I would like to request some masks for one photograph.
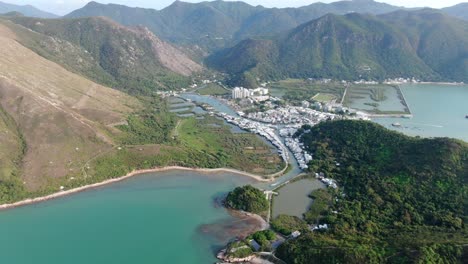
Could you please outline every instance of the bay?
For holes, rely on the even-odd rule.
[[[153,174],[140,175],[125,181],[54,200],[0,212],[0,263],[26,263],[46,264],[64,263],[215,263],[214,253],[245,226],[251,226],[233,217],[214,201],[237,186],[252,183],[252,179],[227,173],[207,174],[175,170]]]

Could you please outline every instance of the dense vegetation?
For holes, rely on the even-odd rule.
[[[156,95],[151,97],[146,97],[142,99],[145,103],[145,109],[135,113],[131,114],[127,120],[127,124],[119,126],[120,130],[127,132],[120,136],[122,144],[127,145],[159,144],[171,141],[170,135],[176,124],[177,120],[176,116],[168,111],[167,102]]]
[[[25,190],[24,186],[19,177],[22,159],[26,150],[26,145],[24,139],[17,126],[13,118],[0,106],[0,132],[1,136],[0,145],[0,201],[10,202],[19,199],[24,198]]]
[[[225,205],[230,208],[237,210],[240,210],[253,213],[261,213],[267,211],[269,207],[268,202],[263,192],[250,185],[246,185],[248,186],[238,187],[231,191],[226,198]]]
[[[39,19],[24,17],[7,17],[12,22],[2,21],[8,26],[19,36],[18,40],[24,45],[47,59],[56,62],[71,71],[85,76],[90,79],[106,86],[117,88],[134,95],[147,95],[152,93],[156,90],[173,90],[190,85],[190,79],[185,75],[192,70],[202,69],[182,53],[168,44],[159,40],[156,36],[142,28],[130,29],[103,18],[66,19]],[[166,62],[161,59],[160,52],[167,53],[174,58],[172,62]],[[182,71],[171,70],[172,66]]]
[[[292,232],[296,231],[300,231],[302,232],[308,229],[307,223],[303,221],[299,218],[295,216],[283,215],[279,215],[279,216],[272,220],[270,224],[271,224],[272,229],[286,236],[290,236]]]
[[[444,15],[438,11],[426,9],[417,11],[401,11],[379,16],[365,15],[354,13],[343,16],[327,15],[299,26],[288,32],[271,37],[245,40],[234,46],[211,55],[207,60],[207,65],[230,74],[234,77],[231,82],[249,86],[257,85],[256,78],[263,80],[275,80],[289,78],[329,78],[341,80],[369,79],[382,80],[387,78],[404,77],[408,78],[415,77],[423,80],[440,81],[468,81],[467,55],[468,49],[468,22]]]
[[[328,223],[331,228],[328,232],[320,232],[308,233],[297,240],[288,242],[278,249],[278,256],[289,263],[309,263],[312,258],[322,263],[462,263],[468,253],[467,211],[468,207],[468,145],[463,142],[444,138],[436,139],[422,139],[408,137],[398,133],[389,131],[377,124],[361,121],[332,121],[319,124],[314,127],[305,127],[299,135],[309,151],[315,154],[315,159],[310,163],[312,171],[322,172],[338,181],[341,192],[328,211],[322,213],[321,223]],[[330,212],[336,210],[336,214]]]

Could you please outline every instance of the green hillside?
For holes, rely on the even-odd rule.
[[[311,171],[322,172],[338,181],[339,189],[335,194],[336,198],[330,209],[323,213],[322,223],[329,223],[330,229],[322,232],[307,233],[299,239],[290,241],[279,248],[277,255],[288,263],[321,263],[462,263],[468,253],[468,231],[466,225],[468,218],[468,144],[447,138],[427,139],[412,138],[386,129],[374,123],[361,121],[331,121],[312,127],[305,127],[311,131],[299,135],[309,151],[315,155],[311,164]]]
[[[409,78],[414,77],[429,81],[468,81],[468,44],[468,23],[445,15],[436,10],[424,10],[420,11],[399,11],[381,16],[363,15],[355,13],[343,16],[328,15],[302,25],[284,34],[271,38],[245,40],[233,47],[216,53],[207,58],[207,64],[221,71],[230,73],[238,83],[243,83],[246,76],[258,77],[262,80],[270,80],[290,78],[328,78],[352,80],[363,78],[381,80],[386,78],[405,77]],[[263,44],[269,43],[268,48]],[[260,51],[257,46],[263,47]]]
[[[399,11],[379,16],[389,24],[399,29],[406,36],[419,57],[432,69],[445,79],[448,80],[468,81],[468,22],[453,18],[433,9],[425,9],[420,11],[412,12]]]
[[[178,88],[188,85],[189,80],[188,76],[202,68],[177,49],[159,39],[153,34],[144,28],[138,28],[130,29],[104,18],[62,19],[39,19],[24,17],[8,17],[9,21],[2,22],[16,33],[20,43],[44,57],[60,64],[69,70],[78,73],[107,86],[114,87],[128,92],[132,94],[146,94],[157,89],[171,89]]]

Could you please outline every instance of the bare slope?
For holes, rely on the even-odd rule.
[[[111,134],[118,133],[112,129],[112,124],[124,121],[127,113],[139,107],[139,103],[134,98],[113,89],[101,86],[77,75],[69,72],[59,65],[47,60],[21,45],[16,41],[14,33],[4,26],[0,24],[0,92],[0,106],[12,117],[23,136],[27,146],[21,166],[21,177],[28,189],[33,190],[42,186],[49,177],[63,177],[72,172],[81,170],[84,163],[98,153],[111,148],[113,144]],[[17,140],[12,148],[17,150],[20,146]],[[0,140],[2,146],[13,140]]]
[[[1,21],[18,35],[18,39],[22,44],[44,57],[60,64],[69,70],[87,77],[101,84],[123,90],[133,94],[148,94],[157,89],[173,89],[183,87],[189,84],[189,76],[195,72],[201,71],[202,67],[193,61],[181,51],[160,39],[144,27],[129,28],[118,24],[106,18],[98,17],[78,19],[42,19],[23,17],[8,17],[8,21]]]

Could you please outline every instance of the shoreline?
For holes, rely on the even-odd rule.
[[[274,178],[266,179],[258,175],[233,169],[225,168],[208,169],[204,168],[190,168],[178,166],[168,166],[166,167],[162,167],[151,169],[135,170],[125,175],[120,177],[107,180],[100,182],[79,187],[75,188],[69,190],[61,191],[48,195],[40,197],[33,198],[29,198],[24,200],[12,203],[0,205],[0,211],[34,204],[43,202],[63,197],[82,192],[88,190],[108,185],[119,182],[141,175],[150,173],[170,171],[172,170],[189,171],[207,173],[214,173],[225,172],[237,174],[241,176],[253,178],[257,181],[262,182],[270,182],[274,180]]]

